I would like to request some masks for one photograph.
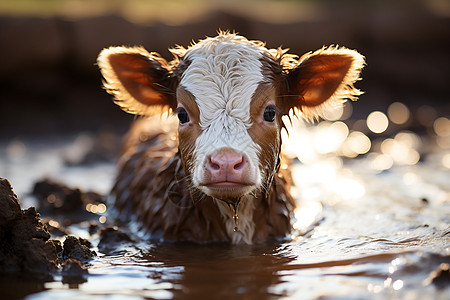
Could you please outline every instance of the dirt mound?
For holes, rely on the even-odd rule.
[[[72,237],[67,237],[63,246],[59,240],[50,239],[50,234],[46,227],[41,221],[40,217],[34,206],[22,211],[19,201],[12,188],[8,180],[0,178],[0,216],[0,273],[3,274],[33,273],[41,276],[48,277],[58,271],[61,264],[67,265],[64,260],[70,259],[81,261],[83,264],[97,254],[89,249],[90,243],[83,239]],[[65,268],[65,277],[71,269],[76,270],[78,276],[80,273],[80,268]],[[68,264],[73,265],[78,263],[71,262]]]

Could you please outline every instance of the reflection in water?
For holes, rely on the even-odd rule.
[[[280,245],[279,243],[269,243],[264,245],[253,246],[241,245],[237,246],[223,245],[205,245],[200,247],[196,245],[177,244],[165,245],[161,247],[155,247],[144,253],[143,258],[161,260],[164,266],[170,267],[183,266],[183,271],[178,278],[174,280],[174,287],[172,291],[174,296],[179,296],[186,294],[194,298],[203,298],[207,295],[213,295],[217,297],[230,297],[244,295],[251,295],[255,297],[267,297],[267,287],[280,283],[280,277],[277,273],[280,268],[288,263],[292,258],[277,255],[277,250]]]

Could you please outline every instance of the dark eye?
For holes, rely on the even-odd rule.
[[[177,115],[180,122],[182,124],[186,123],[190,121],[189,116],[187,112],[184,108],[181,107],[177,109]]]
[[[265,108],[263,116],[265,121],[270,122],[274,122],[275,118],[276,112],[275,108],[271,106],[269,106]]]

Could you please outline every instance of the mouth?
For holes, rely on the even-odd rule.
[[[202,184],[200,185],[203,191],[208,195],[218,199],[223,200],[227,202],[234,201],[233,199],[239,198],[251,192],[255,187],[254,183],[237,182],[225,181],[220,182],[214,182]]]

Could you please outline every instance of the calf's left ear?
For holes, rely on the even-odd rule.
[[[285,98],[283,111],[287,114],[291,108],[296,107],[301,111],[304,118],[309,120],[316,119],[326,110],[333,106],[340,105],[347,100],[355,100],[363,93],[354,87],[353,83],[359,79],[360,73],[365,63],[363,56],[355,51],[344,48],[332,47],[324,48],[302,56],[298,65],[288,72],[288,90]]]
[[[163,112],[164,110],[176,108],[176,101],[174,89],[175,79],[171,74],[168,62],[155,53],[150,53],[141,47],[111,47],[101,51],[97,60],[98,65],[104,78],[104,86],[107,91],[114,96],[115,103],[121,107],[124,111],[134,114],[150,116],[154,114]]]

